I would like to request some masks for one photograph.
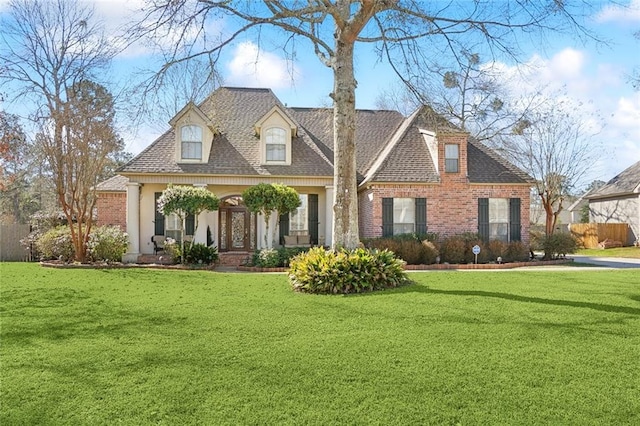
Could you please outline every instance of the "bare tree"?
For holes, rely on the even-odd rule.
[[[563,203],[574,185],[578,184],[591,169],[600,151],[596,149],[594,138],[600,130],[596,122],[595,117],[587,114],[582,115],[579,106],[570,103],[553,101],[548,104],[546,110],[539,109],[531,114],[528,121],[523,121],[523,125],[516,129],[513,135],[502,139],[500,143],[500,151],[511,161],[532,176],[535,180],[535,188],[545,212],[545,235],[553,235],[559,214],[564,208]]]
[[[86,83],[91,80],[99,81],[115,52],[93,15],[93,10],[71,0],[40,1],[36,0],[15,0],[10,2],[8,18],[2,23],[3,30],[0,36],[0,62],[5,66],[0,77],[9,87],[15,99],[30,100],[33,106],[31,118],[40,130],[36,143],[41,143],[54,180],[58,202],[70,224],[77,260],[84,260],[86,253],[86,239],[91,228],[91,209],[94,195],[91,188],[96,182],[95,177],[108,154],[120,146],[104,134],[100,120],[113,121],[108,109],[113,101],[102,87]]]
[[[242,34],[255,30],[257,38],[261,27],[272,26],[284,30],[283,43],[285,51],[295,48],[298,36],[309,43],[322,63],[333,70],[334,85],[332,94],[334,114],[334,207],[333,245],[351,248],[358,246],[357,183],[355,152],[355,104],[354,47],[357,42],[373,43],[392,64],[401,63],[407,67],[395,67],[400,76],[427,55],[434,58],[445,53],[457,56],[464,38],[472,38],[484,44],[496,54],[516,55],[515,36],[526,33],[576,29],[585,33],[576,20],[579,11],[566,1],[510,2],[472,1],[431,2],[412,0],[402,2],[395,0],[318,0],[300,1],[272,0],[263,2],[198,0],[149,0],[146,18],[135,34],[165,37],[170,33],[177,42],[173,51],[188,54],[172,56],[162,69],[160,75],[176,63],[201,56],[216,59],[221,50],[230,45]],[[212,20],[225,18],[239,25],[218,38],[206,27]]]

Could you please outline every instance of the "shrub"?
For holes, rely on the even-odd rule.
[[[486,245],[486,249],[488,253],[489,260],[493,261],[497,261],[497,258],[500,257],[506,262],[505,255],[507,251],[508,243],[500,240],[490,240]]]
[[[292,258],[301,253],[310,250],[306,247],[282,247],[278,249],[279,261],[279,266],[288,267]]]
[[[69,261],[74,258],[75,251],[73,246],[69,227],[65,226],[57,226],[44,233],[35,242],[38,253],[39,252],[41,260],[48,260],[55,259],[65,261]]]
[[[128,235],[117,227],[102,226],[92,230],[87,244],[88,254],[91,260],[95,261],[120,262],[122,257],[126,252],[128,243]]]
[[[166,255],[168,255],[173,263],[177,263],[180,262],[182,250],[180,245],[174,238],[167,237],[164,244],[164,251]]]
[[[254,266],[266,268],[278,267],[281,266],[280,256],[277,249],[262,249],[254,252],[252,263]]]
[[[465,259],[466,243],[460,236],[453,236],[444,239],[440,246],[440,250],[441,262],[453,263],[454,264],[465,263]]]
[[[289,279],[294,290],[311,293],[348,294],[394,287],[411,282],[403,268],[405,262],[395,257],[393,253],[386,250],[382,251],[359,248],[351,251],[343,250],[338,251],[326,250],[321,247],[316,247],[294,257],[291,261]]]
[[[405,234],[397,236],[364,240],[363,243],[368,249],[389,250],[409,264],[433,264],[439,253],[435,245],[429,239],[436,234],[431,234],[423,240],[418,240],[414,234]]]
[[[203,264],[208,265],[216,262],[219,258],[218,251],[216,246],[211,246],[209,247],[204,244],[200,243],[195,243],[191,245],[185,245],[184,250],[184,262],[190,264]]]
[[[573,253],[577,250],[578,243],[575,237],[568,233],[555,233],[551,235],[543,238],[542,245],[545,255],[545,259],[556,259],[560,257],[564,257],[566,254]]]
[[[511,241],[507,246],[505,252],[502,257],[505,262],[521,262],[529,260],[530,253],[528,247],[520,241]]]

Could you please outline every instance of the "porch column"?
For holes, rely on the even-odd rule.
[[[326,216],[325,223],[325,245],[332,246],[333,230],[334,223],[333,216],[334,192],[333,186],[325,186],[325,212]]]
[[[207,221],[207,212],[205,211],[198,215],[198,228],[194,237],[194,241],[199,243],[206,244],[206,229],[208,224]],[[192,185],[197,188],[207,188],[207,184],[196,183]]]
[[[129,240],[128,251],[123,256],[123,263],[136,263],[139,255],[140,255],[140,246],[139,242],[140,238],[139,233],[139,211],[140,207],[139,203],[140,195],[140,184],[136,182],[127,182],[127,202],[126,207],[127,227],[126,227]]]

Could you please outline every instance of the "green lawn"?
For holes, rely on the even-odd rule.
[[[33,264],[1,263],[1,387],[0,424],[176,425],[193,424],[361,424],[365,425],[434,424],[454,425],[497,424],[640,424],[640,280],[638,271],[431,272],[411,274],[418,284],[394,290],[359,296],[322,296],[292,293],[284,274],[230,274],[202,271],[120,270],[54,270]]]
[[[581,249],[576,252],[576,254],[591,256],[596,257],[611,257],[634,258],[640,258],[640,248],[636,247],[619,247],[621,248],[599,249]]]

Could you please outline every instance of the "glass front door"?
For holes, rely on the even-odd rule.
[[[237,207],[221,208],[219,211],[220,235],[219,248],[220,251],[252,251],[256,245],[251,243],[255,240],[255,216],[246,210],[245,206],[235,206]]]

